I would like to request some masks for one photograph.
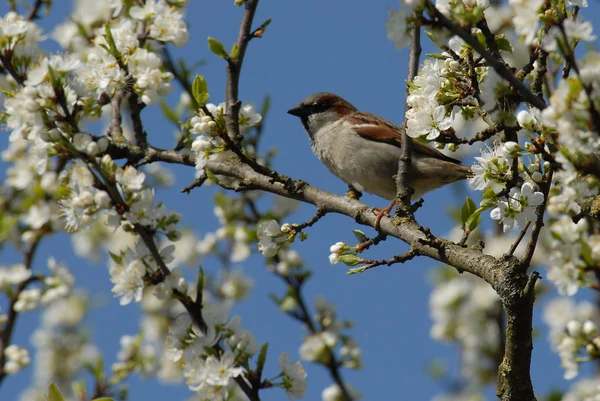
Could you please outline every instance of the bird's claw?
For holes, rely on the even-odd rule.
[[[377,216],[375,222],[374,227],[378,232],[380,228],[380,223],[381,219],[385,216],[389,216],[389,214],[392,210],[396,204],[396,201],[394,200],[384,209],[374,208],[372,209],[375,214],[376,212]]]

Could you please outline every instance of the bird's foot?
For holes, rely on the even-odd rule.
[[[375,208],[372,209],[375,214],[376,212],[377,216],[375,222],[374,227],[378,232],[380,228],[380,223],[381,219],[385,216],[389,216],[390,213],[396,204],[396,200],[393,200],[387,207],[383,209]]]
[[[348,191],[346,192],[346,196],[352,199],[354,199],[358,200],[362,197],[362,193],[353,187],[354,186],[349,185]]]

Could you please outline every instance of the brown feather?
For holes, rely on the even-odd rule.
[[[402,147],[402,132],[401,128],[393,124],[387,120],[371,113],[361,112],[355,112],[347,117],[348,122],[359,125],[364,124],[355,128],[355,132],[364,139],[375,141],[384,142],[398,147]],[[447,156],[436,149],[426,144],[413,140],[413,152],[426,156],[450,162],[461,165],[461,161]]]

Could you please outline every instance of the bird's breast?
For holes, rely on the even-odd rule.
[[[387,199],[392,199],[395,195],[396,190],[394,179],[397,169],[400,152],[398,147],[385,143],[366,140],[355,133],[350,124],[342,120],[329,125],[316,131],[312,138],[312,145],[314,153],[327,167],[332,173],[348,184],[354,186],[357,190],[372,193]]]

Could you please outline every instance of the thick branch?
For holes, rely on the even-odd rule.
[[[538,272],[534,272],[528,277],[522,277],[520,287],[512,296],[502,299],[506,315],[506,337],[504,358],[499,368],[497,396],[503,401],[536,401],[530,376],[531,353],[533,348],[532,329],[532,324],[535,283],[539,277]]]
[[[463,248],[458,245],[430,234],[426,234],[417,223],[403,219],[392,220],[391,218],[382,218],[380,226],[381,233],[398,238],[409,244],[420,254],[451,265],[455,267],[460,271],[466,271],[482,278],[496,288],[500,284],[504,269],[516,261],[511,259],[505,260],[500,260],[470,248]],[[237,178],[246,186],[280,195],[314,205],[326,212],[343,214],[354,218],[357,223],[373,227],[376,217],[367,206],[356,200],[342,196],[338,196],[311,186],[305,183],[298,185],[285,186],[281,183],[275,182],[268,177],[258,173],[251,168],[240,163],[209,161],[207,166],[213,173]]]

